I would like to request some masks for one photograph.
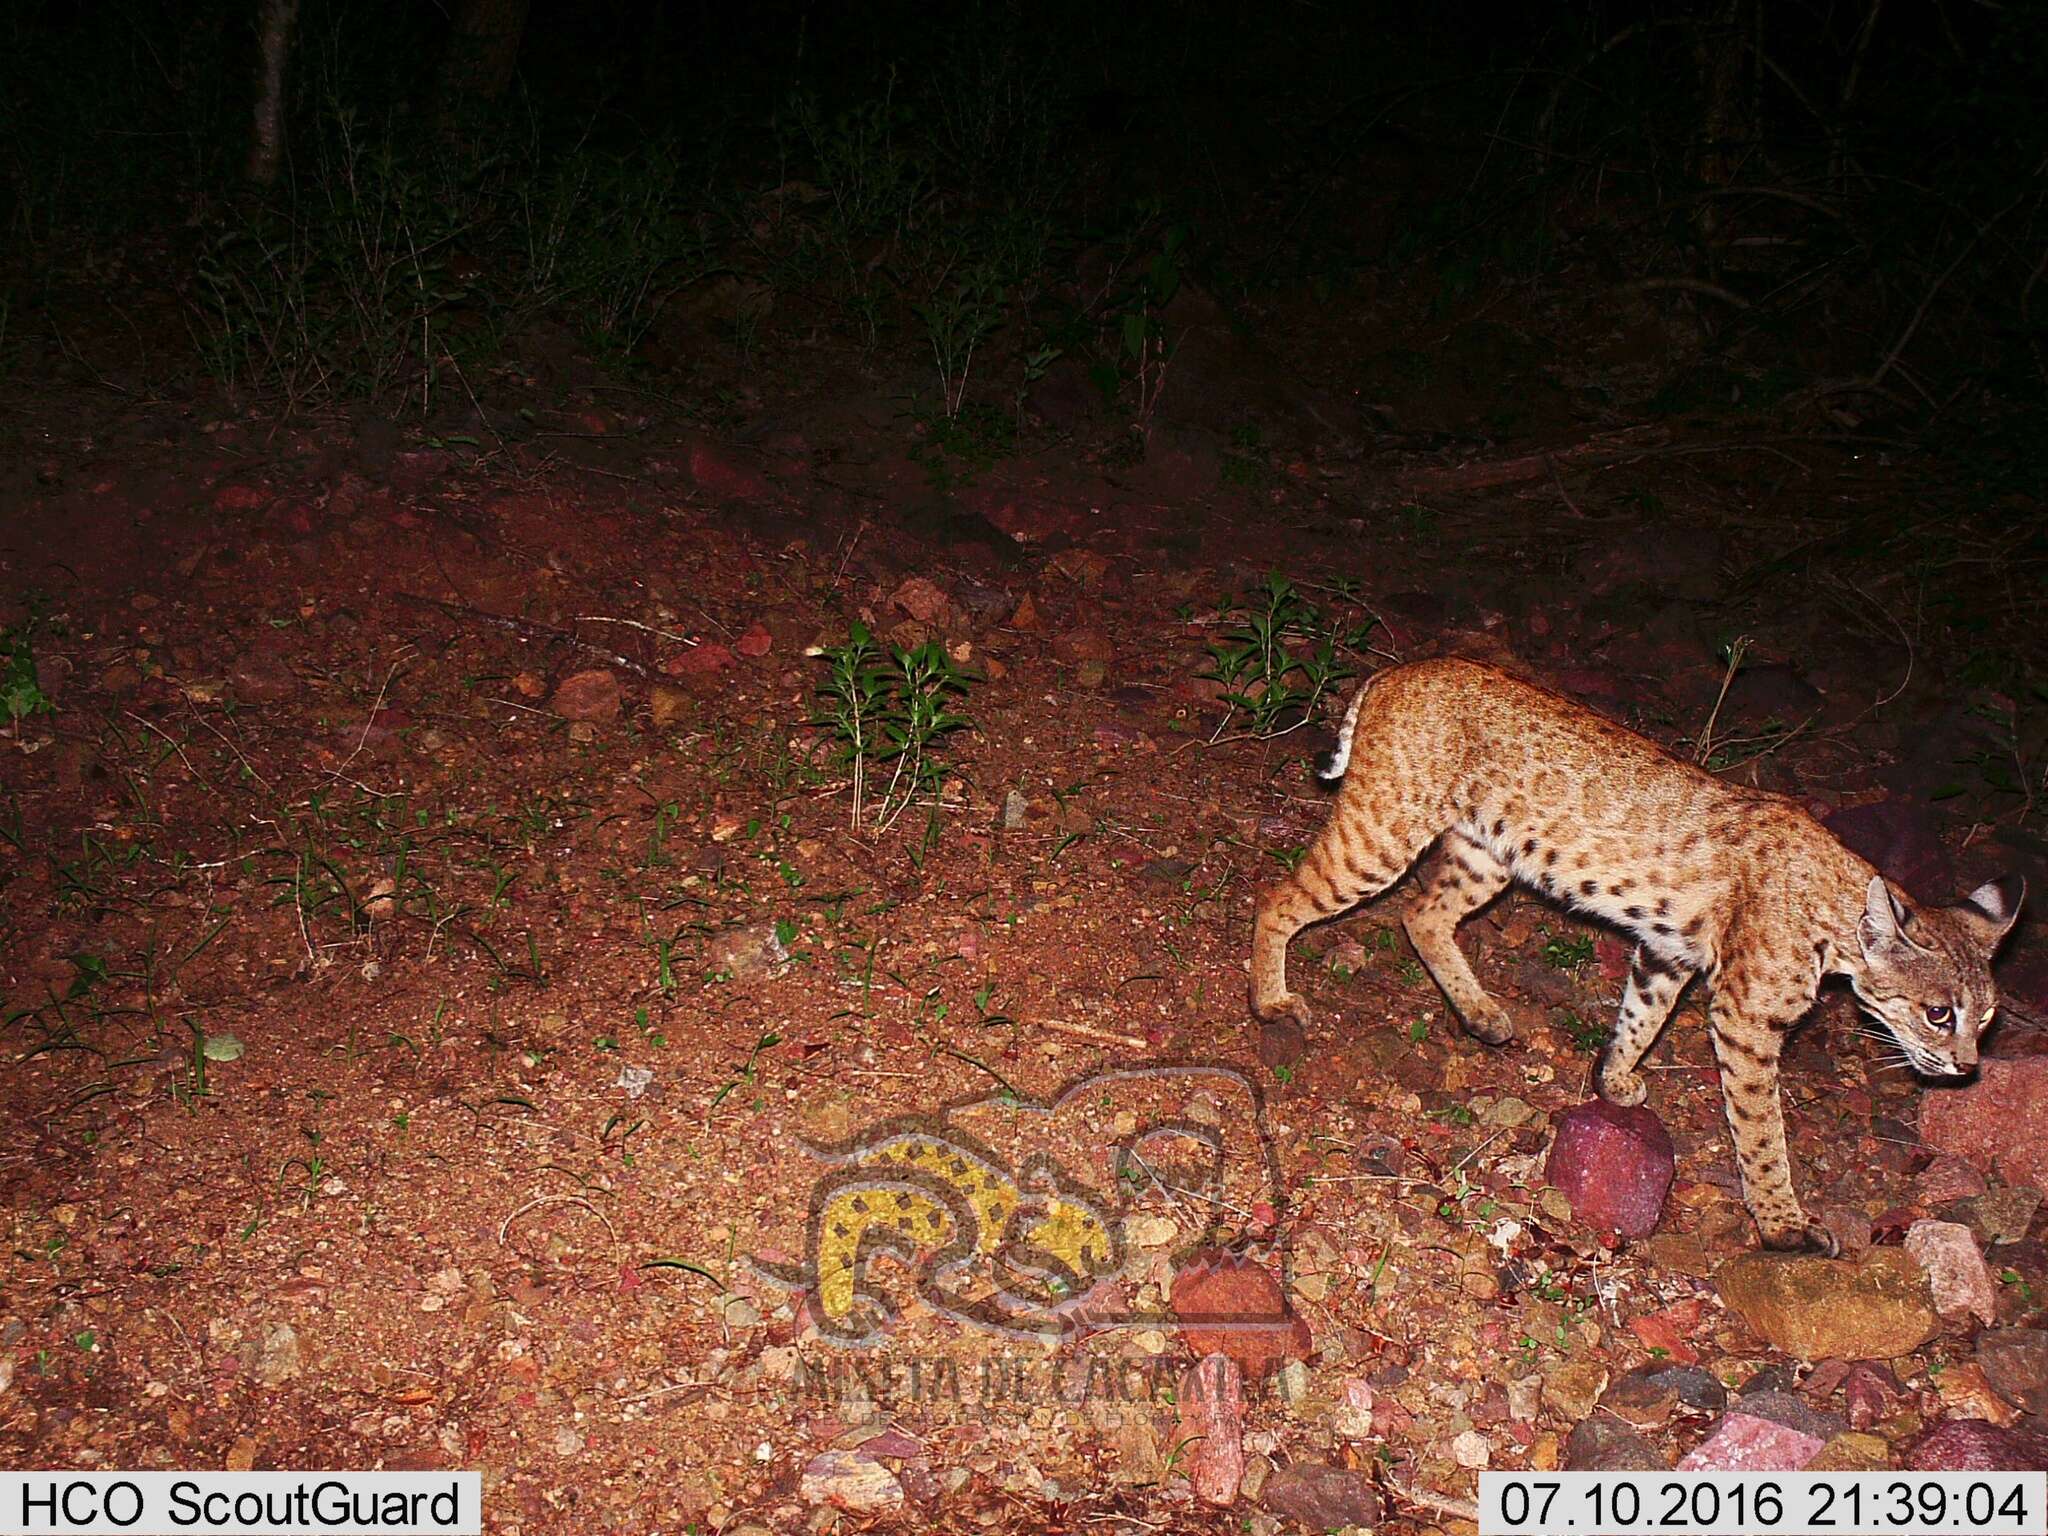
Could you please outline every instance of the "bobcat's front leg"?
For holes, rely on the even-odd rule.
[[[1829,1229],[1808,1219],[1793,1185],[1782,1112],[1779,1071],[1785,1029],[1810,1005],[1810,995],[1793,998],[1732,969],[1720,979],[1709,1009],[1712,1037],[1745,1200],[1766,1248],[1785,1251],[1807,1250],[1833,1257],[1839,1247]]]

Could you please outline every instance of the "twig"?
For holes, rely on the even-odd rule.
[[[1149,1042],[1139,1037],[1055,1018],[1041,1018],[1035,1022],[1043,1028],[1060,1033],[1105,1044],[1121,1045],[1133,1049],[1144,1050],[1149,1048]]]
[[[1385,1488],[1401,1501],[1436,1514],[1478,1523],[1480,1512],[1475,1502],[1412,1487],[1388,1475],[1383,1478]]]
[[[503,628],[525,638],[556,640],[599,657],[642,678],[653,678],[651,670],[638,661],[584,641],[571,631],[556,626],[473,608],[468,605],[401,591],[392,594],[401,600],[436,609],[448,616]]]
[[[1715,725],[1726,696],[1751,642],[1750,636],[1739,636],[1731,643],[1728,663],[1717,698],[1704,729],[1696,745],[1695,762],[1703,765],[1711,753]]]

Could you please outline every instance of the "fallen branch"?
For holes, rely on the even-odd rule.
[[[593,655],[643,678],[650,679],[655,675],[646,665],[631,658],[585,641],[572,631],[561,627],[478,609],[463,604],[400,591],[393,594],[402,600],[435,609],[450,617],[501,628],[529,639],[558,641]]]

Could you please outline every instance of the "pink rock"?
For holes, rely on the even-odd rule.
[[[1178,1398],[1180,1414],[1174,1442],[1186,1445],[1189,1477],[1197,1498],[1210,1505],[1227,1506],[1235,1501],[1244,1475],[1242,1378],[1235,1363],[1226,1354],[1208,1354],[1182,1377]]]
[[[773,489],[762,475],[732,458],[725,450],[708,442],[697,442],[690,447],[688,459],[689,475],[699,489],[722,499],[745,501],[762,501],[773,499]]]
[[[1672,1140],[1659,1120],[1646,1106],[1624,1108],[1596,1099],[1572,1108],[1561,1117],[1546,1168],[1546,1180],[1567,1195],[1576,1217],[1588,1226],[1630,1237],[1644,1237],[1654,1230],[1675,1173]]]
[[[1907,1469],[1918,1471],[2036,1471],[2048,1466],[2048,1434],[2004,1429],[1982,1420],[1954,1419],[1936,1425],[1910,1447],[1903,1462]]]
[[[741,657],[758,658],[767,655],[772,648],[773,642],[771,634],[762,623],[757,621],[744,632],[734,644],[733,650]]]
[[[550,702],[555,712],[563,718],[574,721],[597,721],[615,719],[621,709],[621,690],[616,677],[608,670],[599,668],[576,673],[564,679],[555,689]]]
[[[1985,1192],[1987,1187],[1983,1176],[1968,1163],[1954,1156],[1940,1156],[1915,1179],[1914,1188],[1915,1202],[1928,1206],[1939,1205],[1950,1201],[1972,1198]]]
[[[878,1462],[858,1451],[828,1451],[812,1459],[805,1467],[800,1480],[800,1495],[807,1504],[829,1506],[857,1514],[882,1514],[901,1508],[905,1495],[899,1480]]]
[[[1880,1362],[1862,1360],[1852,1366],[1842,1385],[1847,1417],[1852,1429],[1866,1430],[1888,1415],[1901,1394],[1900,1384],[1891,1369]]]
[[[1706,1440],[1678,1462],[1679,1471],[1793,1471],[1803,1469],[1826,1444],[1821,1438],[1784,1424],[1738,1411],[1725,1415]]]
[[[1970,1229],[1962,1224],[1930,1220],[1915,1221],[1906,1234],[1903,1245],[1927,1273],[1936,1310],[1944,1320],[1955,1321],[1972,1314],[1985,1324],[1996,1322],[1997,1304],[1995,1287]]]
[[[2048,1057],[1983,1060],[1976,1080],[1958,1087],[1929,1087],[1921,1097],[1919,1132],[1926,1144],[1969,1160],[1980,1168],[1996,1167],[2010,1182],[2048,1189]]]

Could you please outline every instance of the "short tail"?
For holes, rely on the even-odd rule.
[[[1317,775],[1327,783],[1336,783],[1344,777],[1347,771],[1360,707],[1378,675],[1374,674],[1359,687],[1345,713],[1334,749],[1320,758],[1316,766]]]

